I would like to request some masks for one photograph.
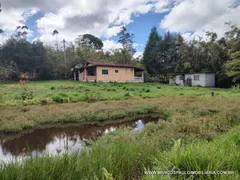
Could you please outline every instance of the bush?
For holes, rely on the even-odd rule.
[[[64,97],[68,97],[68,95],[64,93],[59,93],[60,96]]]
[[[218,73],[220,74],[216,74],[216,87],[225,88],[230,88],[232,83],[232,79],[227,76],[227,75],[223,73]]]
[[[67,97],[68,96],[63,95],[65,96],[60,96],[64,93],[59,93],[61,94],[52,96],[52,100],[57,103],[65,103],[69,101]]]
[[[48,103],[48,101],[46,99],[42,99],[41,101],[41,105],[47,105]]]
[[[84,101],[89,102],[95,102],[100,100],[100,93],[99,92],[95,93],[94,92],[90,93],[86,93],[84,99]]]
[[[124,97],[130,97],[130,93],[128,92],[124,94]]]
[[[24,88],[24,90],[21,94],[21,98],[20,96],[21,100],[28,100],[33,99],[34,95],[33,97],[33,92],[28,90],[29,89]]]
[[[146,89],[145,92],[148,93],[150,92],[150,89]]]

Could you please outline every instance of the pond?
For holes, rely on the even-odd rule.
[[[57,125],[50,127],[46,127],[39,129],[32,130],[32,131],[10,136],[4,136],[0,138],[0,163],[7,163],[11,161],[20,161],[24,159],[29,156],[40,156],[44,153],[55,155],[65,153],[79,152],[83,146],[87,146],[94,140],[103,135],[116,130],[121,127],[131,127],[133,131],[137,131],[142,129],[146,123],[151,122],[157,122],[159,118],[158,116],[142,116],[144,117],[116,120],[112,121],[98,122],[91,124],[79,124],[61,125]]]

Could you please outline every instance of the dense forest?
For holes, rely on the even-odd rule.
[[[156,27],[153,27],[150,33],[149,38],[144,51],[143,57],[132,58],[136,50],[133,45],[134,35],[129,33],[124,26],[118,34],[119,42],[123,47],[106,52],[102,51],[103,42],[98,38],[90,34],[81,35],[76,38],[74,43],[63,40],[59,42],[57,36],[60,33],[56,30],[53,31],[53,36],[56,36],[56,43],[54,47],[45,45],[39,40],[32,42],[27,41],[27,26],[17,27],[16,32],[6,41],[1,44],[0,51],[0,80],[18,80],[22,73],[27,73],[32,74],[32,79],[37,80],[64,79],[71,79],[72,75],[70,69],[77,63],[88,60],[101,61],[105,61],[117,63],[130,63],[145,69],[145,76],[147,81],[167,82],[169,76],[182,73],[201,72],[215,72],[217,80],[217,87],[231,87],[232,85],[239,84],[240,78],[240,30],[237,26],[226,23],[231,27],[230,31],[226,32],[224,37],[218,37],[216,33],[212,32],[206,32],[206,39],[199,37],[191,41],[187,41],[179,34],[167,32],[162,38],[159,34]]]
[[[126,28],[124,26],[119,34],[119,41],[122,45],[122,48],[113,50],[104,53],[102,49],[104,43],[98,38],[89,34],[81,35],[76,38],[74,43],[64,41],[58,42],[57,37],[55,47],[43,45],[45,44],[39,40],[30,43],[27,39],[27,33],[24,29],[28,27],[17,27],[16,32],[5,42],[0,46],[0,80],[19,80],[21,74],[26,73],[33,74],[33,79],[38,80],[63,79],[70,79],[72,76],[70,69],[80,62],[88,60],[99,61],[106,61],[125,64],[126,63],[130,63],[137,64],[137,61],[132,58],[132,56],[135,52],[135,48],[133,46],[133,35],[128,33]],[[56,30],[54,30],[52,35],[56,36],[60,33]],[[59,46],[61,42],[62,46]]]
[[[188,73],[199,72],[216,72],[216,82],[218,87],[229,87],[234,84],[239,84],[240,76],[240,29],[236,26],[229,23],[225,23],[231,27],[230,31],[226,32],[224,37],[218,37],[216,33],[212,32],[206,32],[206,39],[204,40],[200,37],[191,41],[187,41],[179,34],[175,34],[168,32],[162,38],[158,33],[156,27],[152,28],[145,50],[142,62],[147,72],[151,75],[153,80],[159,79],[163,79],[168,76],[174,74]]]

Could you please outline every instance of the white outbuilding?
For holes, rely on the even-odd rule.
[[[173,79],[170,80],[170,84],[174,84],[184,86],[194,86],[211,87],[215,87],[215,73],[188,73],[190,74],[186,74],[178,75]]]

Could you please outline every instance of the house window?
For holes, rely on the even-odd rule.
[[[102,73],[104,75],[108,75],[108,70],[104,70],[103,68]]]
[[[115,70],[115,73],[118,73],[118,70]]]
[[[197,81],[199,80],[199,75],[194,75],[194,80]]]

